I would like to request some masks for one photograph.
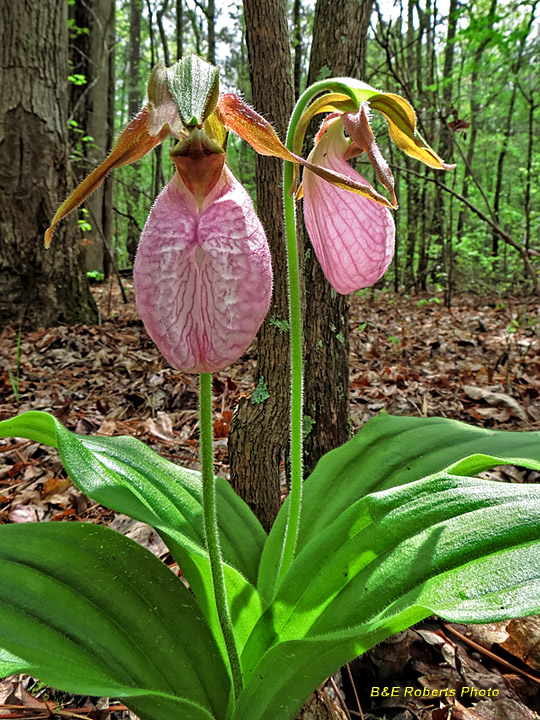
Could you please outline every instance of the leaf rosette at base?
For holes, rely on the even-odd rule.
[[[0,527],[0,561],[7,570],[0,574],[0,667],[4,674],[27,672],[70,692],[118,696],[144,720],[164,720],[179,713],[188,720],[228,717],[232,720],[290,720],[311,691],[342,664],[392,634],[434,613],[459,622],[486,622],[540,611],[540,490],[537,486],[498,483],[467,476],[505,462],[540,469],[540,433],[510,433],[482,430],[442,418],[373,418],[349,443],[325,456],[305,483],[304,507],[296,555],[280,582],[276,582],[287,501],[267,539],[253,514],[222,480],[217,485],[226,584],[243,673],[243,690],[233,705],[228,665],[208,587],[210,573],[201,540],[200,476],[166,461],[131,438],[95,438],[72,435],[48,414],[34,412],[0,423],[0,436],[16,435],[56,446],[75,483],[92,498],[156,526],[192,584],[195,597],[149,552],[108,529],[87,525],[47,523]]]

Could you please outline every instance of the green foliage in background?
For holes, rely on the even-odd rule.
[[[530,289],[533,283],[516,248],[495,234],[485,218],[492,221],[524,249],[535,275],[540,268],[538,239],[540,230],[540,204],[537,180],[540,172],[538,117],[540,110],[540,81],[535,69],[540,53],[538,7],[534,2],[476,0],[472,4],[455,6],[456,36],[448,43],[449,12],[424,3],[415,5],[410,16],[389,7],[374,10],[368,44],[366,82],[417,99],[422,111],[420,131],[431,138],[435,149],[458,166],[455,172],[438,182],[447,184],[443,190],[434,183],[435,175],[427,169],[420,178],[411,174],[409,164],[396,157],[394,170],[401,211],[396,215],[398,244],[394,273],[388,273],[383,283],[409,291],[462,289],[481,292]],[[114,187],[114,242],[119,266],[129,266],[128,236],[137,239],[154,198],[173,173],[166,142],[163,148],[116,173]],[[222,67],[221,88],[236,91],[250,101],[249,71],[241,1],[216,5],[216,33],[218,61]],[[138,94],[144,97],[145,79],[157,61],[167,59],[156,18],[166,5],[161,17],[169,62],[176,60],[176,3],[141,3],[141,34]],[[130,0],[116,0],[115,99],[115,128],[122,128],[128,121],[128,85],[130,41]],[[206,18],[199,2],[183,2],[183,51],[206,54]],[[236,137],[228,139],[228,164],[254,198],[255,194],[255,163],[253,150]],[[306,0],[299,5],[302,43],[302,84],[307,76],[315,0]],[[82,128],[74,128],[78,137],[71,151],[73,161],[84,155],[82,144],[93,142]],[[374,118],[374,128],[383,151],[393,158],[391,147],[385,147],[383,121]],[[293,2],[287,3],[293,58],[296,47],[293,23]],[[482,218],[451,192],[464,197],[486,217]],[[371,168],[359,158],[358,169],[370,179]],[[72,38],[89,31],[69,24]],[[449,44],[453,49],[453,62],[445,67]],[[499,164],[502,169],[502,188],[496,189]],[[70,82],[81,83],[87,79],[72,73]]]

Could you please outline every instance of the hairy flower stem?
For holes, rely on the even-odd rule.
[[[289,286],[290,337],[291,349],[291,479],[288,514],[284,540],[278,575],[278,583],[287,571],[294,557],[299,529],[302,499],[302,463],[303,445],[302,422],[303,377],[302,323],[300,276],[300,265],[297,240],[294,191],[296,167],[290,162],[284,161],[284,182],[283,186]],[[291,117],[286,140],[286,148],[301,153],[302,149],[294,147],[297,127],[304,111],[311,100],[317,95],[323,92],[340,92],[349,96],[354,102],[354,96],[346,85],[336,80],[318,82],[306,89],[298,101]]]
[[[217,611],[229,659],[233,682],[235,699],[238,697],[243,687],[242,673],[227,599],[217,518],[215,480],[213,466],[213,435],[212,412],[212,375],[208,373],[200,373],[199,394],[200,418],[200,452],[202,472],[202,483],[203,487],[202,498],[205,539],[210,562]]]
[[[293,164],[286,161],[284,165],[284,190],[285,224],[287,243],[287,256],[289,287],[289,310],[291,361],[291,443],[290,447],[291,471],[291,486],[287,523],[278,576],[278,583],[290,566],[295,552],[300,518],[302,494],[302,397],[303,375],[302,338],[302,325],[299,266],[294,199],[287,193],[293,182]]]

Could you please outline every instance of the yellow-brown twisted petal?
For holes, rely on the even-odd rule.
[[[224,126],[238,135],[252,146],[258,154],[275,157],[294,162],[298,162],[297,157],[283,145],[271,124],[246,103],[237,96],[229,93],[220,96],[216,109],[216,114]]]
[[[375,170],[378,179],[391,195],[392,204],[394,208],[398,207],[397,199],[395,193],[395,185],[393,175],[387,163],[378,147],[370,125],[367,110],[367,103],[363,103],[360,109],[357,113],[344,113],[341,118],[344,127],[353,142],[352,147],[356,154],[358,150],[365,151],[371,164]],[[355,156],[345,152],[344,158],[348,159]]]
[[[371,108],[380,111],[388,120],[390,136],[394,143],[407,154],[419,160],[428,166],[436,169],[453,170],[456,165],[445,163],[423,139],[416,129],[416,115],[410,104],[399,95],[391,93],[380,93],[370,97],[368,101]]]
[[[148,127],[150,112],[145,106],[138,114],[126,127],[117,140],[111,152],[105,160],[80,183],[59,208],[45,234],[45,247],[49,247],[55,227],[66,216],[75,209],[99,187],[109,173],[115,168],[133,163],[151,150],[163,140],[169,133],[168,127],[163,127],[157,135],[150,135]]]

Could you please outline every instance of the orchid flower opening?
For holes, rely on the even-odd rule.
[[[168,69],[162,63],[155,68],[148,83],[148,103],[122,132],[108,158],[79,185],[58,210],[44,238],[49,245],[55,225],[89,196],[113,169],[136,161],[172,134],[178,141],[171,154],[175,167],[174,176],[159,195],[145,224],[134,265],[134,284],[137,309],[150,336],[172,366],[188,372],[212,372],[224,368],[240,357],[253,340],[268,310],[272,291],[271,257],[265,234],[248,194],[227,167],[225,152],[227,131],[233,131],[248,142],[260,154],[279,157],[304,168],[303,183],[297,188],[297,198],[303,197],[306,226],[326,277],[339,293],[349,293],[376,282],[383,275],[392,258],[395,230],[390,209],[397,208],[392,175],[377,146],[369,123],[369,109],[377,109],[388,118],[391,137],[402,149],[433,167],[448,168],[417,134],[414,111],[402,97],[378,91],[351,79],[328,80],[344,92],[326,92],[311,103],[298,120],[293,151],[284,146],[269,123],[235,94],[219,95],[219,69],[190,54]],[[391,199],[379,193],[346,162],[364,151]],[[308,122],[318,113],[328,114],[307,161],[299,155]]]

